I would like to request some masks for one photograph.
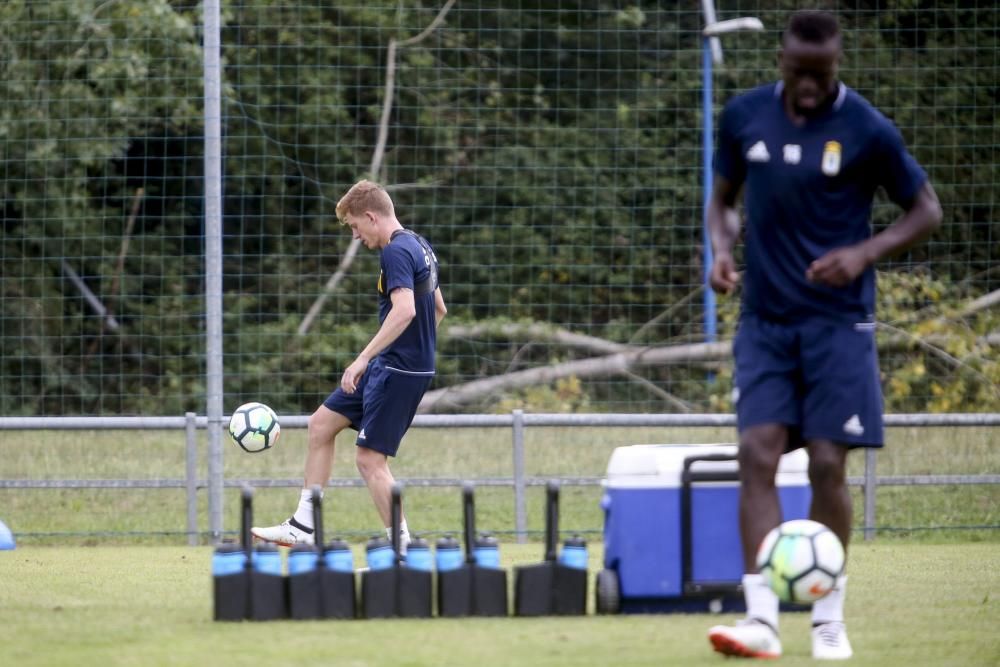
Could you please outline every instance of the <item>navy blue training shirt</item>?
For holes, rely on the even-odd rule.
[[[391,293],[395,288],[407,288],[414,291],[416,316],[400,336],[377,356],[390,371],[416,375],[433,375],[435,371],[436,324],[434,290],[438,285],[438,266],[436,257],[430,245],[421,237],[407,230],[394,232],[388,245],[381,250],[380,273],[378,282],[379,304],[379,321],[381,325],[392,308]]]
[[[866,318],[874,314],[875,272],[871,266],[849,286],[837,288],[809,282],[804,275],[811,262],[834,249],[856,244],[872,236],[870,218],[875,189],[883,187],[892,201],[907,209],[928,177],[906,149],[898,129],[869,102],[841,82],[834,105],[825,113],[797,127],[785,113],[781,94],[782,82],[759,87],[728,101],[721,115],[714,171],[735,185],[744,184],[746,224],[743,310],[778,320],[814,315],[843,319]]]

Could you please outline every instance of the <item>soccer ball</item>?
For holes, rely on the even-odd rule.
[[[803,519],[784,522],[769,532],[761,543],[757,553],[756,562],[760,572],[781,601],[802,604],[810,604],[826,595],[833,589],[845,563],[845,551],[838,537],[826,525],[810,520]]]
[[[276,444],[280,435],[280,425],[274,411],[268,406],[258,402],[249,402],[238,407],[234,412],[230,420],[229,433],[236,444],[246,451],[252,453],[257,453],[267,450]]]

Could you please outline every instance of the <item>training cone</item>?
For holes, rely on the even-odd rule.
[[[10,529],[0,520],[0,550],[11,550],[15,549],[15,542],[14,537]]]

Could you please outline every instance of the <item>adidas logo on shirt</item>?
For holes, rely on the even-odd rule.
[[[746,160],[753,162],[769,162],[770,156],[764,141],[760,140],[750,147],[746,154]]]
[[[843,425],[843,431],[848,434],[854,436],[861,436],[864,432],[864,428],[857,414],[850,417]]]
[[[359,433],[357,437],[358,440],[362,440],[367,438],[366,437],[365,430],[362,428]]]

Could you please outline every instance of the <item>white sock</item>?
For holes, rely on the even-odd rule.
[[[778,613],[779,601],[777,596],[768,585],[762,575],[758,574],[744,574],[742,581],[747,609],[747,617],[761,620],[767,623],[777,632],[778,628]]]
[[[843,622],[844,618],[843,611],[847,575],[841,575],[837,580],[834,588],[827,595],[813,603],[812,614],[812,622],[814,625],[822,623],[833,622]]]
[[[407,523],[405,519],[401,519],[400,530],[400,543],[404,546],[410,542],[410,535]],[[388,538],[391,543],[392,537],[391,527],[386,527],[385,530]]]
[[[314,522],[312,496],[312,489],[302,489],[298,506],[293,516],[296,522],[307,528],[311,529],[315,529]],[[321,499],[323,494],[321,493]]]

